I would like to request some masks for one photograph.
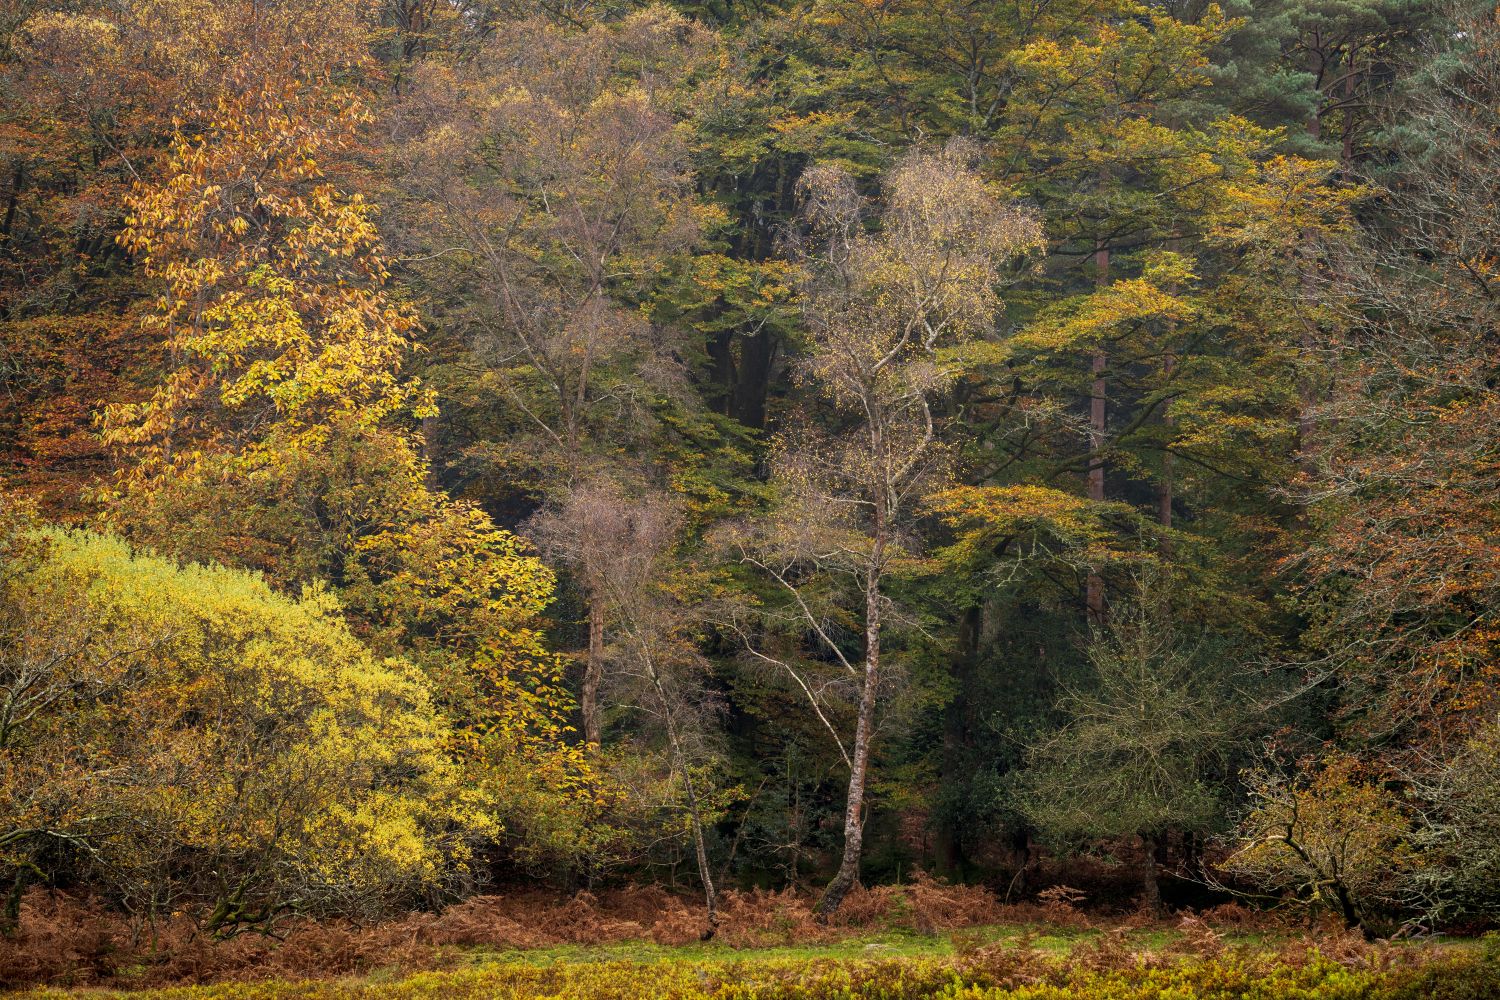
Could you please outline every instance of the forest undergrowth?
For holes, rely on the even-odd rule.
[[[422,914],[365,928],[308,922],[290,926],[280,939],[257,935],[211,944],[175,922],[157,929],[154,945],[127,944],[120,928],[86,906],[34,893],[30,899],[32,938],[4,951],[6,982],[40,981],[17,1000],[118,996],[149,1000],[281,1000],[285,998],[506,998],[510,1000],[642,1000],[660,997],[688,1000],[1173,1000],[1190,997],[1208,1000],[1480,1000],[1500,992],[1500,950],[1492,942],[1369,942],[1356,933],[1292,926],[1231,903],[1168,921],[1137,914],[1093,917],[1073,907],[1062,892],[1034,904],[1001,904],[983,891],[921,881],[909,886],[855,891],[838,921],[824,926],[811,919],[811,899],[789,892],[728,893],[722,942],[697,943],[688,909],[672,894],[640,887],[549,902],[536,895],[478,897],[438,915]]]
[[[1360,972],[1418,969],[1485,951],[1453,945],[1366,942],[1359,934],[1298,923],[1232,903],[1158,919],[1142,911],[1114,913],[1080,907],[1081,893],[1063,886],[1044,891],[1036,901],[1008,903],[983,886],[952,885],[920,874],[908,884],[855,889],[837,915],[823,923],[814,918],[815,895],[793,891],[726,891],[719,933],[712,943],[700,943],[701,915],[690,900],[659,887],[629,886],[560,897],[536,890],[476,897],[443,910],[369,924],[289,919],[272,935],[246,933],[217,942],[180,915],[145,928],[98,906],[62,894],[33,890],[23,901],[22,932],[0,945],[0,987],[166,989],[191,985],[264,982],[252,992],[205,993],[236,996],[409,995],[578,996],[584,982],[596,983],[601,996],[881,996],[965,996],[970,994],[920,992],[924,984],[961,984],[981,990],[1047,983],[1071,990],[1080,976],[1122,972],[1201,976],[1205,962],[1226,975],[1296,975],[1321,983],[1335,966]],[[684,969],[698,970],[688,982],[708,992],[631,992],[635,976],[685,977]],[[761,992],[723,992],[749,966]],[[879,992],[890,976],[911,992]],[[851,993],[827,993],[830,982],[846,980]],[[325,984],[293,988],[298,980]]]

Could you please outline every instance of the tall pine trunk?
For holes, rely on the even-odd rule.
[[[1108,362],[1107,352],[1102,344],[1095,349],[1091,358],[1091,381],[1089,419],[1089,438],[1090,454],[1087,478],[1087,494],[1090,501],[1101,502],[1105,499],[1105,469],[1102,453],[1105,442],[1107,413],[1106,406],[1107,383],[1105,378]],[[1102,624],[1105,616],[1105,600],[1103,578],[1095,571],[1090,571],[1086,583],[1086,607],[1089,620],[1094,625]],[[1101,241],[1096,245],[1095,258],[1097,286],[1102,289],[1109,283],[1110,251],[1107,244]]]
[[[955,690],[944,712],[943,741],[940,776],[944,788],[965,784],[970,777],[964,770],[968,763],[968,695],[974,687],[980,653],[980,642],[983,619],[983,607],[976,603],[964,610],[959,622],[957,649],[950,668]],[[938,830],[936,853],[941,868],[951,878],[960,878],[966,863],[964,835],[956,817],[950,817]]]
[[[1175,460],[1170,448],[1171,443],[1170,438],[1175,422],[1168,412],[1162,416],[1162,422],[1168,433],[1168,440],[1163,443],[1161,477],[1158,489],[1157,504],[1158,523],[1163,527],[1169,529],[1173,526],[1173,516]],[[1163,368],[1166,379],[1169,383],[1176,368],[1175,355],[1168,354],[1164,360]],[[1163,546],[1168,549],[1171,545],[1164,538]]]

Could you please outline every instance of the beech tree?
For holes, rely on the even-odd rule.
[[[100,492],[111,525],[165,552],[262,570],[287,587],[328,580],[340,589],[347,609],[387,652],[408,651],[434,666],[479,658],[505,663],[490,675],[545,677],[552,667],[534,620],[552,596],[553,577],[515,536],[500,530],[483,513],[431,490],[411,423],[434,412],[430,391],[402,372],[419,322],[415,310],[388,286],[389,265],[372,204],[355,187],[361,134],[371,114],[359,77],[370,70],[360,20],[351,7],[322,10],[289,2],[264,19],[238,8],[200,28],[212,37],[244,31],[255,47],[209,46],[198,87],[180,96],[179,124],[157,172],[139,177],[131,191],[119,243],[137,258],[158,299],[142,323],[163,358],[159,378],[140,401],[116,401],[102,413],[103,437],[123,462],[115,482]],[[310,57],[298,40],[313,18],[329,18]],[[510,679],[489,694],[527,699]]]
[[[1344,684],[1346,719],[1374,738],[1443,742],[1493,714],[1496,652],[1500,649],[1500,521],[1494,501],[1500,482],[1493,429],[1500,416],[1500,314],[1495,249],[1500,236],[1492,206],[1500,205],[1500,70],[1492,56],[1500,31],[1491,19],[1475,17],[1445,41],[1435,42],[1408,84],[1408,97],[1389,114],[1388,130],[1404,157],[1375,177],[1387,224],[1322,242],[1331,266],[1320,292],[1334,312],[1318,344],[1336,378],[1315,411],[1322,443],[1301,495],[1320,529],[1312,546],[1297,560],[1314,618],[1308,637],[1313,676],[1338,677]]]
[[[438,682],[440,707],[463,735],[455,740],[477,769],[510,767],[549,773],[555,795],[572,796],[587,767],[561,736],[572,704],[540,625],[556,580],[522,539],[496,526],[486,513],[431,488],[415,422],[434,413],[430,392],[402,369],[415,347],[417,311],[389,286],[389,261],[356,167],[371,106],[362,81],[371,68],[358,11],[289,2],[262,16],[252,5],[233,5],[200,28],[222,44],[203,46],[196,86],[179,96],[175,129],[165,154],[132,185],[119,242],[136,260],[156,300],[141,322],[162,359],[140,396],[106,406],[100,423],[121,468],[96,494],[108,526],[171,557],[257,570],[286,591],[330,587],[344,616],[379,655],[403,657]],[[299,37],[308,31],[317,43],[307,50]]]

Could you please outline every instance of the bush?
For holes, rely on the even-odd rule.
[[[450,733],[433,707],[422,675],[404,660],[376,660],[346,628],[331,597],[314,590],[295,600],[275,593],[257,576],[221,568],[184,567],[136,553],[115,538],[51,530],[36,536],[40,548],[0,580],[6,635],[0,638],[0,697],[13,709],[0,736],[0,866],[84,881],[133,914],[162,915],[186,909],[216,934],[268,923],[287,911],[368,915],[429,896],[465,876],[471,838],[493,832],[481,801],[466,789],[449,754]]]
[[[1223,865],[1224,870],[1270,891],[1285,894],[1303,905],[1336,913],[1348,927],[1367,929],[1371,916],[1399,909],[1417,859],[1410,841],[1411,821],[1400,801],[1366,773],[1358,760],[1347,755],[1333,755],[1319,762],[1303,762],[1297,774],[1287,777],[1266,770],[1249,776],[1251,806],[1238,829],[1241,846]]]

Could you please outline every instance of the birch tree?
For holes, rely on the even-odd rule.
[[[835,911],[859,878],[867,776],[883,693],[889,691],[891,669],[883,657],[882,635],[893,613],[886,580],[914,550],[908,523],[919,500],[946,477],[936,403],[963,368],[966,345],[993,329],[1001,303],[997,293],[1014,263],[1042,244],[1039,224],[969,166],[975,147],[956,143],[940,152],[915,152],[902,158],[883,179],[884,210],[874,220],[851,175],[836,166],[813,166],[801,180],[806,230],[798,241],[808,342],[796,374],[809,406],[826,410],[825,420],[795,420],[772,444],[772,478],[780,501],[769,517],[735,536],[741,558],[769,577],[788,599],[795,628],[812,638],[811,657],[776,656],[748,642],[750,654],[785,671],[803,692],[833,738],[849,770],[842,863],[816,908],[825,917]],[[839,702],[853,705],[853,739],[847,732]],[[828,608],[830,588],[853,606]]]

